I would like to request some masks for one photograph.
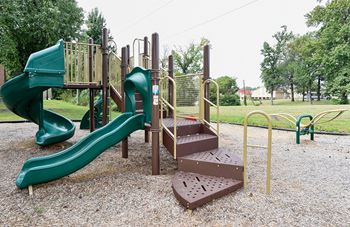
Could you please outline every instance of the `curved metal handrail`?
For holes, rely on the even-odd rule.
[[[244,123],[244,129],[243,150],[243,155],[244,175],[244,186],[245,192],[247,189],[247,183],[248,179],[247,174],[247,147],[266,148],[267,148],[268,152],[267,153],[267,166],[266,189],[266,193],[270,195],[270,189],[271,169],[271,161],[272,153],[271,155],[272,147],[272,123],[270,115],[263,111],[252,111],[245,116]],[[248,130],[247,130],[249,118],[254,115],[261,115],[265,117],[268,122],[268,143],[267,147],[262,146],[258,145],[249,145],[247,144]]]
[[[207,121],[203,118],[204,119],[200,119],[203,121],[213,129],[216,133],[219,139],[219,125],[220,103],[219,104],[220,94],[219,87],[218,83],[214,80],[210,78],[203,81],[203,85],[208,83],[213,83],[216,87],[216,93],[217,104],[215,104],[208,99],[203,96],[203,100],[215,108],[216,108],[217,120],[217,125],[216,129]],[[202,86],[203,88],[205,87],[203,86]]]
[[[177,139],[177,125],[176,106],[176,81],[172,78],[170,76],[166,75],[160,79],[160,83],[166,79],[172,83],[173,85],[173,105],[170,104],[166,99],[162,97],[162,91],[161,94],[161,125],[162,129],[164,129],[173,137],[174,145],[174,151],[173,155],[175,160],[177,157],[176,149]],[[163,106],[164,104],[170,108],[171,110],[172,108],[173,113],[172,118],[173,116],[173,129],[174,127],[173,134],[170,130],[163,122]]]

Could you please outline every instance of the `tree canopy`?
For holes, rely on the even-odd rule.
[[[261,52],[264,58],[261,64],[261,78],[265,86],[267,91],[271,93],[271,104],[273,104],[273,92],[283,84],[282,72],[283,72],[282,68],[281,68],[284,55],[282,54],[286,54],[286,50],[288,42],[293,38],[293,34],[287,31],[287,27],[282,25],[282,30],[273,35],[274,38],[277,44],[271,46],[268,42],[264,42]]]
[[[304,95],[308,93],[311,102],[312,100],[312,91],[317,90],[318,100],[320,98],[322,87],[326,88],[324,94],[333,97],[338,97],[341,103],[348,103],[348,99],[350,83],[350,1],[346,0],[333,0],[317,6],[312,11],[306,15],[308,26],[316,28],[315,32],[311,32],[301,35],[295,36],[287,32],[284,26],[282,31],[274,34],[277,44],[273,46],[265,42],[261,52],[264,57],[261,67],[261,77],[268,91],[271,92],[276,88],[288,85],[293,93],[295,85],[297,91]]]
[[[30,0],[26,1],[14,0],[2,0],[0,7],[1,12],[0,17],[0,47],[2,51],[0,53],[0,63],[5,65],[8,75],[13,76],[14,73],[22,70],[30,54],[54,44],[62,37],[66,40],[70,40],[78,37],[81,26],[83,22],[83,10],[77,4],[75,0],[61,0],[57,1],[43,0]]]

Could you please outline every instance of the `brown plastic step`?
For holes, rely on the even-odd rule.
[[[218,148],[218,137],[215,135],[207,134],[203,133],[200,133],[196,134],[192,134],[184,136],[177,137],[176,152],[176,156],[179,157],[186,156],[195,153]],[[174,152],[174,144],[173,139],[167,132],[163,131],[163,144],[172,155]]]
[[[181,136],[177,138],[177,157],[180,157],[195,153],[213,149],[218,148],[218,137],[214,135],[202,133],[198,133],[200,134],[193,134],[185,136]]]
[[[194,209],[203,205],[213,200],[221,197],[237,190],[243,186],[243,182],[238,180],[227,178],[217,177],[202,175],[196,173],[192,173],[188,172],[178,171],[175,175],[172,181],[172,185],[173,191],[176,197],[180,203],[188,209]]]
[[[217,149],[211,150],[192,154],[178,158],[178,170],[180,171],[198,173],[198,174],[235,179],[243,181],[243,163],[239,157],[227,149],[221,148]]]
[[[177,136],[182,136],[192,134],[200,133],[202,127],[200,122],[199,121],[189,120],[184,119],[180,118],[181,119],[177,119],[177,126],[176,124],[177,130]],[[173,123],[173,119],[171,118],[167,118],[163,119],[163,124],[173,133],[174,128]]]

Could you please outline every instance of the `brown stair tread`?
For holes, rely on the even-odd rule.
[[[194,209],[207,203],[215,199],[219,198],[232,192],[237,190],[243,186],[243,182],[238,180],[227,178],[217,177],[202,175],[194,173],[178,171],[175,175],[172,181],[172,186],[175,196],[179,201],[182,205],[189,209]]]
[[[177,118],[176,125],[178,127],[192,125],[201,125],[201,122],[196,120],[189,120],[181,118]],[[164,118],[163,120],[163,124],[167,127],[173,128],[173,122],[174,124],[173,118]]]
[[[193,134],[177,137],[177,144],[182,144],[194,142],[207,140],[208,139],[213,139],[217,138],[217,136],[209,134],[203,133],[196,133],[198,134]]]
[[[182,156],[180,160],[191,160],[205,162],[219,164],[226,164],[237,165],[242,166],[243,164],[242,160],[236,155],[231,152],[230,150],[222,148],[221,148],[216,149],[192,154],[183,157]]]

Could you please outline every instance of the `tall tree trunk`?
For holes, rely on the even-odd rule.
[[[295,101],[294,96],[294,85],[292,82],[290,86],[291,90],[291,101],[294,102]]]
[[[305,102],[305,88],[303,86],[302,93],[302,102]]]
[[[309,82],[309,84],[308,91],[310,104],[313,104],[312,99],[311,85],[311,82]]]
[[[270,104],[273,105],[273,93],[274,89],[271,89],[270,100]]]
[[[318,76],[318,80],[317,91],[317,101],[320,101],[321,95],[321,78],[322,77]]]

